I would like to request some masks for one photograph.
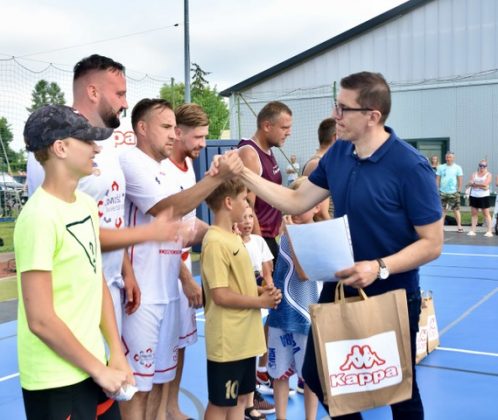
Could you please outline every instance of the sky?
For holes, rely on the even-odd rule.
[[[139,77],[146,74],[168,80],[173,77],[177,81],[184,81],[184,0],[107,0],[76,2],[65,0],[0,0],[2,23],[0,27],[0,59],[13,57],[31,69],[44,68],[48,62],[68,70],[83,57],[96,53],[108,56],[125,65],[130,76]],[[190,59],[209,74],[206,79],[220,91],[246,79],[343,32],[404,2],[399,0],[351,0],[347,1],[329,0],[189,0],[190,40]]]

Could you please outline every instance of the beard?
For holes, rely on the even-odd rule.
[[[186,156],[193,160],[197,159],[199,157],[201,150],[202,149],[195,149],[193,150],[187,151],[185,152]]]
[[[122,108],[116,113],[111,106],[105,101],[100,108],[99,114],[105,126],[105,127],[114,129],[120,127],[120,120],[118,116],[124,109]]]

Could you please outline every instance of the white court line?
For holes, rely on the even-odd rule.
[[[466,354],[479,355],[485,356],[498,357],[498,353],[483,352],[479,351],[461,349],[442,347],[437,347],[437,350],[462,353]]]
[[[495,288],[490,292],[482,298],[475,304],[468,309],[459,317],[452,322],[443,329],[440,332],[440,336],[444,335],[446,333],[452,328],[462,321],[468,316],[475,310],[484,303],[497,293],[498,293],[498,288]]]
[[[498,254],[481,254],[463,253],[445,253],[447,252],[443,253],[440,255],[457,256],[462,256],[481,257],[485,257],[498,258]]]
[[[19,372],[16,373],[2,377],[0,377],[0,382],[6,381],[17,377],[19,376]]]

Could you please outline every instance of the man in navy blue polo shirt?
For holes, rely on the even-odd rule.
[[[438,257],[441,252],[443,240],[442,212],[432,170],[426,158],[412,147],[398,138],[394,131],[385,125],[391,106],[390,88],[381,74],[367,72],[360,72],[341,79],[341,87],[333,110],[338,140],[321,159],[317,168],[298,190],[293,191],[264,180],[248,169],[243,169],[242,178],[250,190],[272,205],[289,214],[302,213],[332,194],[335,206],[335,217],[348,216],[355,259],[354,266],[335,274],[352,288],[364,288],[369,296],[400,288],[406,289],[408,302],[413,362],[415,358],[415,339],[420,309],[420,296],[418,267]],[[393,418],[398,420],[423,419],[423,407],[414,375],[412,399],[392,406]],[[310,336],[303,373],[306,382],[323,402],[323,394],[317,374],[313,340]],[[335,283],[326,283],[319,302],[333,301]],[[361,419],[361,413],[340,417],[350,419]]]

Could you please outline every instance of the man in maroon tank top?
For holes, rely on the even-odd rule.
[[[246,167],[262,177],[277,184],[282,185],[282,174],[272,151],[272,147],[280,147],[284,145],[286,138],[291,135],[292,112],[288,106],[281,102],[273,101],[266,104],[257,115],[257,130],[251,139],[242,139],[238,145],[240,157]],[[250,191],[247,198],[254,204],[254,233],[260,235],[264,238],[276,260],[279,248],[275,238],[278,235],[282,220],[282,215],[280,211],[258,197]],[[266,370],[267,352],[259,358],[257,373],[257,390],[266,394],[273,394],[272,380]],[[273,412],[274,408],[270,411],[264,409],[268,403],[256,395],[254,399],[254,406],[262,412],[267,413]],[[267,338],[267,328],[265,324],[265,335]]]
[[[292,112],[283,102],[273,101],[265,105],[257,115],[257,131],[250,139],[243,139],[238,143],[239,154],[245,166],[257,174],[270,181],[282,185],[282,177],[279,167],[272,151],[272,147],[282,147],[287,137],[291,134]],[[278,234],[282,219],[281,212],[250,192],[248,197],[255,207],[255,222],[254,233],[259,234],[264,238],[276,259],[278,248],[275,238]]]

